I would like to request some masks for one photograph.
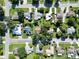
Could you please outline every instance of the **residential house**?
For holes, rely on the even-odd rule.
[[[41,31],[41,27],[40,26],[36,26],[35,28],[35,32],[38,33],[42,32]]]
[[[34,19],[37,20],[41,19],[42,18],[42,14],[38,12],[34,12]]]
[[[74,56],[75,50],[74,51],[74,46],[70,46],[70,47],[71,48],[67,49],[67,54],[69,58],[70,56],[70,58]]]
[[[46,16],[46,20],[48,20],[52,19],[52,13],[47,13]]]
[[[18,48],[15,48],[13,51],[13,53],[14,55],[18,55]]]
[[[75,28],[73,27],[69,27],[67,30],[67,34],[70,34],[75,33]]]
[[[57,19],[61,19],[61,21],[63,17],[63,13],[59,13],[56,15]]]
[[[79,59],[79,47],[77,50],[76,48],[75,54],[76,54],[75,58]]]
[[[75,12],[73,11],[69,11],[66,16],[66,17],[75,16]]]
[[[31,31],[30,33],[30,28],[31,27],[27,26],[24,28],[24,32],[28,34],[28,35],[32,35]]]
[[[40,44],[37,44],[36,49],[36,53],[41,54],[39,53],[43,53],[43,50],[40,50],[39,45]]]
[[[30,12],[26,12],[25,14],[24,12],[24,17],[29,20],[33,19],[32,18],[32,13]]]
[[[47,32],[51,34],[51,32],[52,34],[54,30],[52,29],[54,28],[50,28]]]
[[[60,47],[55,48],[57,49],[57,54],[58,56],[62,56],[64,53],[64,49]]]
[[[22,34],[21,31],[21,24],[18,24],[18,26],[17,24],[13,30],[13,35],[21,35]]]
[[[25,47],[25,50],[27,54],[33,53],[32,52],[33,50],[33,46],[32,49],[28,44],[28,42]]]
[[[55,55],[54,54],[54,46],[51,45],[47,50],[46,48],[46,52],[47,56]]]

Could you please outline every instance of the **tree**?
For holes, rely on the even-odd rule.
[[[56,32],[56,37],[59,38],[62,36],[62,32],[58,32],[57,34]]]
[[[20,11],[22,12],[18,12],[19,18],[19,22],[22,23],[24,22],[24,12]]]
[[[38,4],[39,2],[39,0],[32,0],[33,5],[34,4]]]
[[[51,4],[53,1],[54,0],[45,0],[45,3]]]
[[[16,25],[17,24],[20,22],[16,21],[9,20],[7,26],[8,24],[8,28],[10,29],[11,32],[12,30]]]
[[[60,29],[62,32],[63,33],[67,33],[67,31],[68,25],[66,24],[61,24]]]
[[[27,56],[26,52],[24,47],[22,47],[18,49],[18,52],[20,59],[22,59]]]
[[[4,17],[4,11],[2,7],[0,5],[0,20],[3,21]]]
[[[39,59],[39,55],[35,54],[33,55],[33,59]]]
[[[6,29],[6,25],[4,23],[0,23],[0,34],[1,36],[5,36]]]
[[[56,27],[60,27],[61,23],[62,25],[62,20],[59,20],[55,23]]]
[[[10,0],[12,4],[17,4],[18,5],[19,4],[19,0]]]
[[[70,17],[67,23],[69,26],[74,26],[75,24],[75,19],[72,17]]]

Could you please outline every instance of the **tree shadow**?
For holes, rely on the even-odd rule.
[[[52,2],[49,0],[50,1],[45,0],[44,5],[44,6],[48,7],[52,7]]]
[[[39,7],[39,1],[37,2],[35,2],[32,0],[32,5],[36,7]]]

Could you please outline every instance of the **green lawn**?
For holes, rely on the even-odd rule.
[[[0,55],[3,55],[3,44],[0,44]]]
[[[59,45],[64,48],[69,48],[70,47],[70,43],[66,42],[67,43],[60,42]]]
[[[40,3],[43,4],[44,2],[44,0],[40,0]]]
[[[24,12],[28,12],[30,10],[27,8],[18,8],[14,9],[12,7],[9,12],[11,16],[14,15],[15,12],[19,12],[23,11]]]
[[[12,54],[10,54],[9,57],[9,59],[16,59],[14,55]]]
[[[10,38],[14,39],[18,39],[18,36],[13,36],[11,32],[10,34]]]
[[[3,7],[4,3],[4,0],[0,0],[0,3]]]
[[[57,13],[60,13],[61,12],[61,8],[59,6],[56,10]]]
[[[9,45],[9,51],[13,51],[13,49],[23,47],[25,47],[26,44],[13,44]]]
[[[78,2],[78,0],[68,0],[72,3]]]
[[[32,4],[32,0],[27,0],[27,4]]]
[[[64,3],[68,2],[68,0],[62,0],[62,3]]]
[[[22,31],[22,38],[26,39],[28,37],[27,34]]]

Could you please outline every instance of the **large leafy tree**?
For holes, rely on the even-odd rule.
[[[34,4],[38,4],[39,2],[39,0],[32,0],[33,5]]]
[[[0,20],[3,21],[4,17],[4,11],[2,7],[0,5]]]
[[[10,33],[14,27],[20,22],[17,21],[9,20],[7,25],[8,25],[9,30],[10,28]]]
[[[27,56],[26,52],[24,47],[22,47],[18,49],[18,52],[20,59],[22,59]]]
[[[12,4],[19,4],[19,0],[10,0]]]
[[[24,21],[24,12],[20,11],[22,12],[18,12],[19,18],[19,20],[22,24]]]
[[[70,17],[68,21],[68,25],[70,26],[74,26],[75,24],[75,19],[72,17]]]
[[[46,1],[44,2],[49,4],[53,2],[53,0],[44,0]]]
[[[6,31],[5,28],[6,30],[5,26],[6,27],[4,23],[0,23],[0,35],[3,36],[4,36]]]

